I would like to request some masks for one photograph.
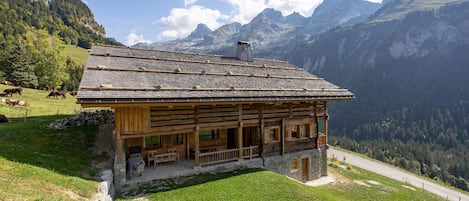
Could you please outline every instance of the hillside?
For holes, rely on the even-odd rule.
[[[44,98],[47,92],[25,89],[23,96],[13,95],[15,99],[25,100],[31,104],[28,110],[28,117],[25,122],[23,116],[25,109],[11,108],[0,104],[0,113],[7,114],[11,122],[4,124],[0,124],[0,183],[0,200],[88,200],[96,193],[97,183],[97,174],[100,169],[95,166],[95,162],[109,159],[107,153],[97,154],[93,152],[96,141],[96,126],[80,126],[61,130],[47,129],[46,125],[58,119],[68,117],[73,114],[77,105],[74,98],[68,96],[66,100]],[[406,184],[379,176],[360,169],[348,170],[337,169],[331,166],[331,172],[337,179],[336,183],[319,187],[307,186],[270,171],[261,170],[237,171],[216,175],[211,174],[198,176],[183,186],[177,186],[171,191],[154,193],[151,185],[142,186],[126,193],[125,196],[146,195],[143,199],[156,200],[183,200],[187,199],[196,200],[218,199],[225,200],[248,200],[252,198],[259,200],[271,200],[273,196],[282,200],[356,200],[371,199],[390,200],[401,199],[428,200],[442,200],[434,195],[407,187]],[[60,110],[56,110],[50,105],[61,105]],[[0,85],[0,91],[9,86]]]
[[[336,136],[329,143],[367,154],[380,160],[400,166],[417,173],[448,182],[462,189],[468,190],[469,166],[469,101],[469,95],[465,87],[469,71],[467,67],[469,59],[466,54],[469,50],[469,42],[467,38],[469,31],[469,2],[454,2],[444,6],[440,4],[421,4],[423,1],[395,1],[393,7],[402,9],[392,13],[386,5],[377,15],[376,20],[388,15],[379,13],[406,14],[395,19],[390,18],[379,22],[374,19],[351,27],[337,28],[329,31],[310,44],[298,46],[290,62],[302,65],[311,72],[349,89],[357,95],[357,99],[346,103],[334,104],[331,110],[331,136]],[[435,6],[429,10],[430,5]]]
[[[23,96],[13,95],[13,99],[26,101],[31,106],[25,107],[9,107],[0,102],[0,114],[5,114],[11,122],[0,124],[0,167],[0,200],[88,200],[95,193],[98,184],[97,179],[98,169],[91,164],[98,158],[93,152],[95,138],[96,126],[84,126],[61,130],[47,129],[46,125],[56,120],[70,116],[81,108],[76,103],[76,98],[69,96],[65,99],[45,98],[49,92],[29,89],[24,89]],[[0,92],[11,86],[0,85]]]
[[[346,170],[330,166],[329,169],[329,175],[335,180],[330,183],[319,186],[310,186],[300,182],[295,181],[284,176],[271,171],[256,169],[239,170],[227,173],[221,173],[216,175],[210,174],[202,174],[195,177],[184,185],[172,188],[173,189],[152,193],[152,185],[142,185],[136,190],[127,194],[128,200],[135,198],[134,200],[306,200],[345,200],[349,201],[374,200],[443,200],[443,199],[424,191],[418,190],[403,183],[380,176],[361,169],[355,168],[351,170]],[[119,200],[127,200],[127,199],[116,199]]]
[[[67,90],[76,90],[80,80],[87,53],[82,53],[81,49],[71,47],[90,48],[93,44],[100,43],[116,45],[122,45],[114,40],[105,37],[105,29],[96,22],[90,9],[80,0],[50,0],[46,1],[16,0],[1,0],[0,5],[0,80],[5,80],[13,83],[13,85],[34,88],[63,88]]]
[[[42,1],[20,0],[2,0],[0,4],[0,40],[7,40],[18,37],[18,35],[24,35],[28,29],[43,29],[52,35],[57,34],[62,40],[68,44],[75,45],[85,48],[90,48],[93,43],[101,43],[117,45],[122,45],[112,40],[105,37],[105,29],[95,21],[92,13],[88,6],[80,0],[60,0]]]

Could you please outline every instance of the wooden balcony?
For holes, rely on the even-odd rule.
[[[239,160],[240,156],[239,149],[229,149],[227,150],[216,151],[212,152],[202,153],[199,156],[200,165],[202,166],[232,161]],[[247,159],[260,156],[259,155],[259,150],[258,146],[252,146],[248,147],[244,147],[242,150],[242,157],[246,159]]]
[[[259,155],[259,147],[257,146],[251,146],[249,147],[243,147],[243,157],[244,159],[248,158],[250,159],[254,157],[258,157]]]

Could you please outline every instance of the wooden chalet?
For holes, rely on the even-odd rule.
[[[194,169],[203,169],[213,164],[222,164],[234,161],[246,161],[255,158],[262,159],[261,166],[300,180],[310,180],[326,174],[326,154],[328,111],[328,101],[348,100],[354,98],[354,94],[287,62],[263,59],[253,59],[249,43],[239,42],[236,57],[139,49],[109,46],[93,46],[78,91],[78,102],[84,107],[111,107],[115,114],[115,124],[114,137],[116,145],[115,177],[117,181],[125,179],[126,162],[133,153],[140,153],[148,168],[170,165],[179,160],[191,161]],[[176,153],[177,158],[168,157],[169,153]]]

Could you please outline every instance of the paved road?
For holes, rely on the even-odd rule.
[[[406,182],[414,186],[419,188],[423,188],[428,191],[433,193],[446,199],[454,201],[469,201],[469,196],[465,194],[459,192],[421,178],[417,176],[410,173],[380,162],[367,159],[360,156],[330,148],[327,153],[330,158],[333,155],[338,159],[342,161],[345,156],[347,163],[361,168],[402,182]]]

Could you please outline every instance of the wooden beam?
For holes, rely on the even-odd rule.
[[[286,119],[282,118],[281,123],[281,129],[280,127],[281,132],[280,134],[281,136],[280,135],[281,145],[281,155],[284,155],[285,151],[285,120]]]
[[[238,142],[239,156],[239,160],[243,160],[243,130],[242,113],[242,104],[238,105],[238,129],[237,127],[238,133]]]
[[[199,115],[199,106],[195,106],[197,107],[194,107],[194,119],[195,123],[194,142],[194,148],[195,154],[194,159],[195,157],[194,164],[195,168],[200,168],[200,150],[199,143],[200,145],[199,138],[199,129],[200,131],[199,123],[199,119],[198,121]]]
[[[114,108],[115,116],[115,124],[114,122],[115,126],[116,136],[115,140],[116,140],[120,139],[121,123],[121,116],[120,116],[121,114],[120,109],[116,108]]]
[[[120,164],[124,163],[123,162],[123,139],[117,139],[116,141],[117,157],[117,162]]]
[[[264,146],[263,147],[264,143],[264,126],[263,109],[263,104],[259,105],[259,122],[260,138],[259,149],[259,153],[261,157],[263,156]]]

